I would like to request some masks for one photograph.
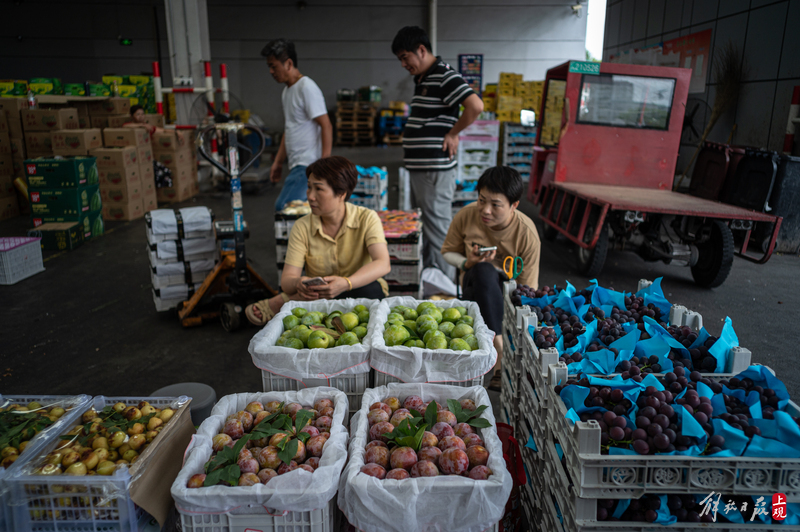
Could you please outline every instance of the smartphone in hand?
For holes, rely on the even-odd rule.
[[[309,286],[320,286],[325,285],[327,284],[322,277],[314,277],[316,278],[307,279],[303,281],[302,281],[304,285]]]
[[[493,251],[497,249],[497,246],[492,246],[488,247],[480,247],[478,251],[481,254],[491,251]]]

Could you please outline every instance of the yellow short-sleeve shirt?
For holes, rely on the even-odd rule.
[[[373,260],[367,249],[371,244],[387,243],[380,219],[375,211],[346,202],[345,220],[335,239],[324,233],[320,217],[313,214],[306,215],[296,221],[290,232],[285,263],[301,268],[305,268],[305,275],[309,277],[341,276],[348,277]]]

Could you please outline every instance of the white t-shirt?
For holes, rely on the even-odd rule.
[[[282,94],[282,101],[285,120],[285,144],[290,169],[298,165],[307,166],[322,157],[321,128],[313,119],[328,113],[323,94],[315,82],[306,76],[302,76],[293,86],[284,88]]]

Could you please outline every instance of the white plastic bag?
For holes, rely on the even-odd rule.
[[[387,346],[383,337],[385,323],[391,308],[400,305],[415,309],[422,302],[411,297],[394,297],[385,299],[379,304],[370,318],[378,325],[367,333],[372,348],[371,365],[375,370],[392,376],[404,382],[424,383],[429,382],[467,381],[483,376],[494,367],[497,357],[493,344],[494,334],[486,325],[475,302],[457,300],[431,301],[441,309],[463,306],[473,318],[474,334],[478,341],[479,349],[474,351],[430,350],[426,348],[412,348],[404,346]]]
[[[350,459],[341,477],[339,489],[338,505],[352,525],[365,532],[433,532],[481,532],[499,522],[505,512],[505,507],[512,488],[512,479],[506,468],[501,441],[497,435],[495,421],[487,392],[481,387],[466,388],[442,385],[391,383],[386,386],[366,390],[361,407],[351,421]],[[370,405],[390,397],[397,397],[401,400],[410,395],[418,395],[425,401],[435,400],[445,406],[447,399],[472,399],[477,406],[485,405],[489,406],[480,416],[491,421],[492,427],[478,430],[490,454],[487,466],[494,472],[487,481],[479,481],[457,476],[445,476],[391,480],[381,480],[359,472],[364,463],[365,446],[368,442],[369,425],[367,415]]]
[[[324,508],[336,494],[340,475],[346,461],[348,433],[343,423],[348,413],[348,400],[343,392],[326,386],[297,391],[235,394],[223,397],[215,406],[210,417],[203,422],[188,447],[183,467],[172,485],[171,493],[179,510],[184,513],[206,514],[232,512],[242,506],[261,505],[268,510],[301,512]],[[331,398],[334,402],[334,413],[330,439],[325,443],[319,465],[313,474],[301,469],[295,470],[273,478],[268,483],[245,487],[235,486],[217,486],[201,488],[187,488],[187,483],[193,474],[204,473],[204,464],[212,457],[212,438],[222,432],[226,417],[244,409],[249,402],[258,401],[265,403],[270,401],[295,402],[305,405],[313,405],[316,399]]]
[[[212,216],[210,210],[205,206],[178,209],[182,219],[185,238],[196,238],[208,236],[213,236]],[[168,240],[177,240],[179,236],[178,225],[174,209],[158,209],[150,212],[151,222],[147,232],[150,243]]]
[[[335,376],[368,373],[370,369],[369,362],[371,333],[376,326],[375,316],[379,301],[367,299],[343,299],[341,300],[293,301],[286,303],[278,314],[274,317],[252,338],[248,349],[255,367],[282,376],[297,380],[314,379],[328,379]],[[366,306],[370,313],[367,333],[360,344],[322,349],[297,349],[275,346],[276,342],[284,331],[283,319],[291,314],[292,309],[301,307],[311,311],[318,311],[328,314],[337,310],[345,313],[350,311],[359,304]]]

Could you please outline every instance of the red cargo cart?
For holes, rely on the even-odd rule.
[[[690,267],[696,284],[708,287],[720,286],[729,274],[735,255],[757,263],[765,263],[771,256],[782,218],[673,191],[672,187],[691,73],[690,69],[570,61],[547,71],[527,198],[539,205],[545,240],[554,240],[559,233],[577,246],[578,269],[586,276],[593,277],[600,274],[609,249],[635,251],[646,260]],[[747,252],[751,234],[766,225],[771,236],[765,252]]]

